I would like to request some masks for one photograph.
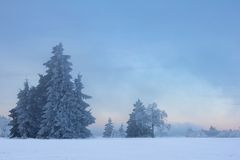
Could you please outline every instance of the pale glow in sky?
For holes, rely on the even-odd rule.
[[[73,65],[73,77],[80,72],[83,76],[83,82],[85,86],[85,92],[93,97],[89,102],[92,107],[93,114],[97,119],[97,125],[102,125],[110,117],[117,123],[126,123],[135,101],[139,98],[147,105],[156,101],[160,108],[166,110],[169,116],[169,122],[188,122],[207,127],[213,125],[219,128],[238,128],[240,124],[240,105],[239,101],[240,93],[240,30],[240,1],[201,1],[197,2],[181,1],[124,1],[119,2],[109,1],[54,1],[28,1],[23,2],[17,1],[0,1],[0,110],[0,114],[8,115],[8,110],[15,106],[17,101],[16,94],[23,85],[26,77],[33,86],[38,82],[38,73],[44,73],[45,69],[42,64],[50,58],[52,47],[62,41],[66,54],[70,54]]]

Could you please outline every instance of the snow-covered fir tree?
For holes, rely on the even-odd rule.
[[[81,81],[82,76],[80,75],[78,75],[74,82],[74,98],[72,112],[71,117],[73,128],[75,132],[75,133],[73,136],[77,138],[86,138],[91,136],[91,133],[89,129],[87,129],[87,126],[94,123],[95,122],[95,118],[92,116],[91,111],[89,108],[89,104],[86,103],[85,100],[90,98],[92,97],[87,95],[83,93],[82,94],[83,85]]]
[[[8,137],[9,135],[10,130],[8,129],[10,129],[9,126],[9,119],[5,117],[0,115],[0,137]]]
[[[122,123],[118,131],[119,135],[119,137],[126,137],[126,131],[125,131],[123,126]]]
[[[24,89],[19,91],[18,95],[18,99],[17,106],[13,109],[10,111],[10,115],[8,116],[12,117],[10,124],[12,126],[10,136],[13,137],[20,137],[25,138],[29,137],[31,132],[30,127],[31,123],[30,121],[30,117],[29,106],[30,108],[29,95],[30,90],[29,87],[27,80],[24,84]]]
[[[72,69],[69,61],[70,55],[63,55],[63,48],[61,43],[54,47],[52,51],[53,55],[49,61],[44,64],[47,68],[46,75],[40,75],[39,84],[35,87],[30,88],[27,82],[24,84],[24,89],[19,91],[17,106],[10,111],[11,120],[9,124],[11,127],[10,137],[35,138],[85,138],[91,136],[91,131],[86,127],[95,122],[95,118],[93,117],[89,108],[89,104],[86,103],[85,100],[91,98],[91,97],[82,93],[83,86],[80,74],[73,83],[70,73]]]
[[[112,137],[113,130],[114,128],[111,118],[109,118],[108,121],[107,125],[106,123],[105,126],[103,136],[103,137],[107,138]]]
[[[40,128],[41,118],[42,110],[42,106],[39,105],[39,101],[40,95],[37,89],[37,87],[31,87],[29,91],[28,100],[29,104],[28,109],[29,118],[28,120],[30,124],[29,127],[29,133],[28,137],[32,138],[36,138],[37,136],[37,134]]]
[[[34,112],[33,115],[34,131],[34,137],[40,137],[38,133],[40,129],[41,126],[40,126],[43,119],[42,120],[43,110],[44,106],[47,104],[48,96],[48,87],[50,86],[50,82],[52,74],[50,73],[45,75],[39,74],[39,79],[38,83],[36,87],[32,87],[30,91],[31,93],[31,102],[34,107],[33,108]]]
[[[45,75],[39,74],[39,79],[38,84],[36,88],[37,88],[37,92],[39,93],[37,93],[39,98],[38,99],[38,105],[40,106],[44,106],[47,102],[48,96],[47,91],[48,93],[48,88],[49,88],[51,83],[50,83],[52,75],[53,76],[51,72],[49,72]]]
[[[127,132],[127,137],[149,137],[151,134],[151,129],[149,125],[148,116],[146,113],[146,109],[141,101],[138,98],[138,101],[134,104],[134,108],[132,112],[128,121],[127,120],[127,125],[128,123],[126,134]]]
[[[74,100],[73,91],[73,84],[71,78],[70,72],[72,71],[71,65],[73,65],[68,61],[70,57],[69,55],[63,55],[63,48],[61,42],[60,44],[54,47],[52,51],[53,55],[49,61],[44,64],[48,69],[47,74],[51,77],[48,83],[47,94],[47,102],[43,109],[43,113],[41,127],[38,133],[39,137],[48,138],[69,138],[73,137],[73,130],[70,119],[71,114],[72,102]]]
[[[12,109],[8,112],[10,112],[9,116],[11,119],[10,123],[9,121],[10,131],[10,138],[19,137],[21,136],[19,132],[18,121],[17,119],[18,115],[17,117],[16,107]]]
[[[164,130],[169,128],[169,124],[166,123],[167,113],[163,110],[158,109],[158,108],[156,103],[152,103],[154,104],[151,104],[147,107],[146,112],[148,116],[149,124],[149,125],[151,129],[151,136],[154,137],[155,137],[155,129],[157,126],[158,132],[162,133]]]
[[[43,83],[45,78],[45,77],[40,75],[40,78],[39,83],[37,87],[32,87],[30,88],[27,81],[26,81],[24,85],[24,89],[19,91],[18,95],[18,99],[17,106],[9,111],[10,113],[9,118],[10,116],[11,120],[9,124],[11,127],[10,132],[10,136],[11,138],[15,137],[28,138],[36,138],[38,132],[40,128],[41,119],[42,111],[43,104],[46,104],[46,91],[47,90],[41,89],[45,87],[41,87],[47,83]]]

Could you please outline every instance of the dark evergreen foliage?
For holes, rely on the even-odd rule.
[[[134,104],[134,108],[132,112],[128,121],[127,122],[128,126],[127,127],[126,134],[127,132],[127,137],[149,137],[151,134],[151,129],[148,123],[148,115],[146,113],[146,109],[141,101],[138,98],[138,101]]]
[[[69,61],[70,57],[69,55],[64,55],[62,44],[60,44],[54,47],[52,51],[53,55],[49,61],[44,64],[47,68],[46,75],[40,75],[39,84],[35,87],[29,88],[27,81],[24,86],[24,89],[19,92],[17,106],[11,110],[9,115],[12,119],[10,123],[11,129],[10,137],[33,138],[85,138],[91,136],[91,132],[87,128],[87,126],[94,123],[95,119],[92,115],[88,105],[84,100],[92,97],[82,93],[83,86],[81,80],[81,76],[78,76],[76,80],[73,83],[70,72],[72,71],[71,64]]]

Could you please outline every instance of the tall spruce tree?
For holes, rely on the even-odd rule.
[[[80,75],[78,75],[74,82],[74,98],[72,106],[72,112],[71,119],[74,131],[75,131],[75,134],[73,136],[76,138],[86,138],[91,136],[91,133],[89,129],[86,127],[95,122],[95,118],[92,116],[91,111],[89,108],[89,104],[88,104],[84,101],[91,98],[92,97],[87,95],[83,93],[82,94],[83,85],[81,81],[82,76]]]
[[[49,61],[44,64],[47,68],[47,74],[51,80],[48,81],[47,96],[47,103],[44,105],[41,126],[41,128],[38,133],[39,137],[46,138],[73,138],[73,129],[71,123],[70,116],[71,114],[72,100],[74,100],[73,95],[73,84],[71,78],[70,72],[72,71],[71,65],[73,65],[68,61],[70,57],[69,55],[63,55],[63,48],[61,42],[60,44],[54,47],[52,51],[53,55]]]
[[[111,118],[109,118],[108,121],[107,125],[106,123],[105,126],[103,136],[103,137],[108,138],[112,137],[113,130],[114,128]]]
[[[146,110],[142,102],[138,99],[138,101],[134,104],[134,108],[132,114],[131,112],[130,117],[128,121],[127,122],[128,126],[127,127],[126,134],[127,132],[127,137],[149,137],[151,134],[151,129],[148,123],[148,117],[145,110]]]

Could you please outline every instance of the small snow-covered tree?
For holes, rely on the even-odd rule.
[[[9,123],[10,129],[10,136],[9,134],[10,138],[18,137],[22,137],[21,136],[19,132],[19,127],[17,126],[19,126],[17,118],[18,116],[17,114],[16,107],[12,109],[8,112],[10,112],[9,116],[11,119]]]
[[[127,132],[127,137],[149,137],[151,133],[151,129],[148,123],[148,116],[146,112],[146,109],[141,101],[138,98],[138,101],[134,104],[134,108],[132,114],[131,112],[130,117],[126,124],[128,124],[126,134]]]
[[[119,137],[126,137],[126,131],[125,131],[123,126],[122,123],[118,131],[119,135]]]
[[[108,121],[107,125],[106,123],[105,126],[103,136],[103,137],[107,138],[112,137],[113,130],[114,128],[111,118],[109,118]]]
[[[41,116],[36,114],[38,113],[40,114],[37,108],[36,99],[35,101],[36,96],[35,87],[30,88],[28,83],[27,80],[24,84],[24,89],[19,91],[18,95],[18,99],[17,106],[11,110],[10,111],[10,115],[9,115],[12,119],[9,125],[12,126],[10,130],[11,131],[10,136],[11,137],[34,138],[36,137],[36,134],[39,128],[38,128],[40,121],[36,119]]]
[[[163,132],[164,129],[168,129],[169,128],[169,124],[166,123],[167,113],[163,110],[158,109],[157,105],[158,104],[155,103],[151,104],[147,107],[146,112],[148,116],[149,124],[149,125],[151,128],[151,136],[153,137],[155,136],[154,132],[155,134],[155,127],[157,127],[159,131],[159,132]]]
[[[0,116],[0,137],[8,137],[9,133],[10,130],[9,131],[10,127],[9,129],[8,123],[9,125],[9,119],[3,116]]]
[[[31,131],[30,128],[31,123],[30,118],[30,114],[29,110],[30,106],[29,97],[29,91],[30,91],[28,82],[26,81],[24,84],[24,89],[19,91],[18,98],[20,100],[18,100],[16,108],[17,121],[18,125],[18,129],[20,136],[20,137],[25,138],[29,137]]]
[[[86,138],[91,136],[91,133],[89,129],[87,129],[87,127],[95,122],[95,118],[92,116],[91,111],[89,108],[89,104],[86,103],[85,100],[90,98],[92,97],[87,95],[83,93],[82,94],[83,85],[81,81],[82,76],[80,75],[78,75],[74,82],[74,98],[72,106],[72,111],[71,118],[74,131],[75,132],[74,137],[79,138]]]
[[[209,137],[217,137],[218,133],[219,135],[219,129],[218,131],[215,127],[211,126],[210,126],[209,130],[205,131],[205,134]]]

